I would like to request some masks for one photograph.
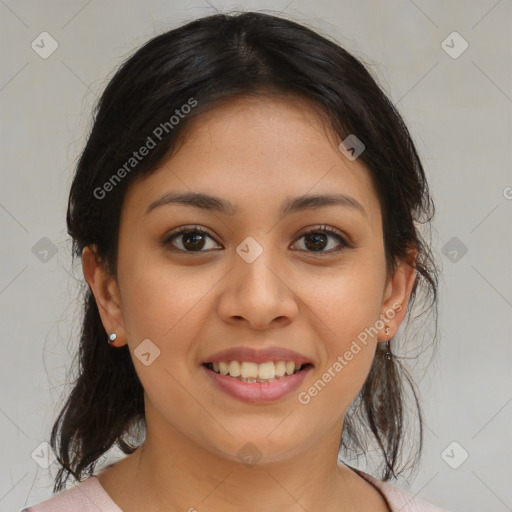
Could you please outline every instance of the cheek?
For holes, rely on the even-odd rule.
[[[343,350],[344,346],[366,329],[373,325],[379,317],[384,286],[384,275],[381,266],[375,261],[366,261],[356,258],[350,265],[344,266],[319,279],[311,279],[304,290],[305,298],[309,306],[325,323],[325,332],[339,351]]]
[[[348,335],[343,337],[338,337],[327,346],[327,358],[317,370],[314,381],[302,390],[298,396],[299,402],[309,408],[307,421],[311,424],[315,423],[314,418],[322,417],[323,426],[334,424],[343,415],[360,391],[369,373],[375,354],[375,343],[369,338],[363,343],[356,338]]]
[[[195,353],[191,349],[191,341],[199,337],[206,309],[213,307],[208,301],[208,292],[218,280],[217,276],[178,268],[162,258],[148,258],[134,253],[119,266],[123,315],[131,354],[134,365],[145,391],[153,403],[161,405],[163,412],[172,400],[179,411],[181,407],[190,407],[190,398],[183,390],[179,383],[190,381],[189,362],[194,360]],[[145,346],[144,352],[149,352],[151,362],[147,366],[139,356]],[[189,413],[200,416],[201,411],[190,410]],[[142,345],[143,340],[150,340],[151,344]]]
[[[170,341],[177,342],[178,334],[184,331],[193,334],[195,325],[194,318],[201,309],[208,292],[218,280],[218,276],[206,271],[199,271],[197,266],[193,271],[190,267],[179,267],[170,263],[158,251],[152,250],[153,254],[148,256],[143,252],[129,255],[119,266],[119,274],[124,321],[129,335],[134,340],[147,338],[154,339],[155,343],[164,345]]]
[[[353,401],[367,377],[375,354],[377,330],[376,323],[379,318],[384,282],[384,260],[379,263],[370,253],[370,258],[362,256],[351,265],[343,268],[330,276],[329,283],[314,281],[309,292],[310,306],[320,320],[322,335],[325,342],[325,360],[323,357],[320,379],[315,389],[310,390],[312,394],[324,395],[317,402],[331,403],[346,407]]]

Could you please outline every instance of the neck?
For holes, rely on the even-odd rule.
[[[255,511],[280,512],[296,510],[354,510],[354,483],[355,475],[348,467],[338,464],[337,457],[341,429],[337,426],[318,442],[297,453],[268,462],[244,463],[240,460],[231,460],[221,454],[213,453],[175,430],[153,430],[148,427],[145,443],[131,455],[121,461],[124,465],[124,497],[115,500],[123,510],[142,509],[148,512],[160,510],[209,511]],[[245,448],[249,454],[251,450],[248,444]]]

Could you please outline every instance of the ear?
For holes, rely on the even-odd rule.
[[[383,328],[379,334],[379,341],[386,341],[392,338],[396,333],[405,316],[409,300],[417,279],[417,271],[414,269],[417,256],[417,248],[409,248],[406,262],[400,259],[393,275],[388,278],[380,317],[386,326],[390,328],[389,334],[386,336]]]
[[[113,333],[117,333],[117,340],[111,344],[119,347],[126,344],[126,339],[119,292],[116,280],[107,270],[100,260],[95,250],[95,246],[90,247],[88,246],[82,250],[82,267],[84,276],[95,298],[103,326],[108,334]]]

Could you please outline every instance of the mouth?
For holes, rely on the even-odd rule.
[[[252,404],[266,404],[278,401],[291,396],[303,383],[307,378],[314,366],[309,356],[296,352],[284,347],[275,346],[259,347],[238,346],[225,349],[205,357],[199,366],[206,378],[206,382],[212,384],[217,390],[237,400]]]
[[[293,375],[309,370],[313,365],[310,363],[297,363],[293,361],[268,361],[260,363],[249,361],[233,361],[206,362],[201,364],[208,370],[219,375],[226,376],[239,381],[247,383],[269,383],[281,380],[285,380]]]

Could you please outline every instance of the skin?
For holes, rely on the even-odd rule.
[[[121,212],[117,279],[109,275],[89,247],[84,249],[82,257],[84,275],[95,296],[106,333],[117,332],[116,347],[128,343],[135,367],[145,391],[146,439],[141,448],[99,474],[100,483],[124,512],[169,510],[236,511],[388,510],[380,493],[360,476],[336,461],[345,412],[365,382],[378,344],[392,337],[402,322],[415,278],[415,271],[402,261],[393,276],[386,274],[381,211],[369,172],[359,160],[350,161],[337,149],[338,142],[305,100],[237,98],[195,119],[183,144],[156,172],[129,187]],[[308,356],[314,367],[298,391],[272,404],[245,404],[218,391],[201,372],[199,364],[216,351],[239,345],[252,347],[281,346]],[[379,332],[306,406],[298,401],[297,394],[308,389],[351,345],[356,336],[390,310],[393,304],[402,304],[402,309]],[[147,205],[167,191],[208,193],[228,199],[239,208],[235,216],[176,204],[160,207],[145,215]],[[335,192],[350,195],[362,204],[367,214],[337,205],[295,213],[283,218],[278,212],[283,200],[300,195]],[[210,231],[201,254],[173,251],[161,242],[177,227],[196,224]],[[330,249],[340,248],[340,240],[330,235],[321,249],[323,256],[314,250],[314,240],[301,236],[305,228],[318,228],[325,224],[336,229],[354,246],[328,255]],[[249,235],[263,247],[263,253],[249,265],[234,250]],[[132,353],[148,337],[161,354],[147,367]],[[242,465],[236,453],[250,441],[262,455],[254,466]],[[184,250],[183,237],[177,236],[173,245]],[[411,252],[411,264],[417,253]]]

